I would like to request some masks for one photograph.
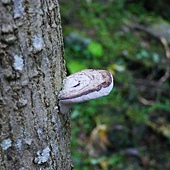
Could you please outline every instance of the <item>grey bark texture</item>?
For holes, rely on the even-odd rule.
[[[61,84],[62,80],[65,76],[65,69],[63,56],[64,52],[60,13],[59,8],[58,0],[1,0],[0,3],[0,170],[32,170],[36,169],[59,170],[70,170],[72,166],[70,156],[70,124],[69,115],[60,114],[58,107],[58,100],[57,95],[61,88]]]

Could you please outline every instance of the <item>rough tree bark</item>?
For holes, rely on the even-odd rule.
[[[61,26],[60,14],[58,0],[1,0],[0,3],[0,170],[25,170],[44,169],[67,170],[71,169],[70,150],[70,124],[69,115],[61,115],[57,106],[58,102],[57,95],[61,88],[61,84],[62,80],[65,75],[65,69],[63,55],[63,40]]]

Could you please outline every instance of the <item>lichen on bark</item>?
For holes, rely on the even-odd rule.
[[[70,124],[69,115],[62,115],[57,108],[58,100],[55,92],[59,92],[61,88],[61,83],[64,76],[65,78],[64,49],[60,14],[58,0],[33,0],[29,1],[23,0],[6,1],[4,0],[0,2],[0,88],[0,169],[59,169],[71,169],[70,150]]]

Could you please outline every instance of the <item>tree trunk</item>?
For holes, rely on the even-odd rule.
[[[0,170],[32,170],[36,169],[59,170],[67,170],[71,169],[70,150],[70,124],[69,115],[61,115],[57,106],[58,102],[57,95],[61,88],[62,79],[65,75],[63,40],[62,34],[60,14],[58,0],[1,0],[0,3]]]

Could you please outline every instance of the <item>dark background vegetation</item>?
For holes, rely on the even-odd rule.
[[[170,36],[170,4],[169,0],[142,0],[99,0],[95,1],[91,0],[62,0],[60,4],[65,47],[65,58],[67,65],[68,74],[87,68],[101,69],[105,69],[113,73],[115,85],[113,90],[109,96],[77,105],[72,110],[72,159],[76,170],[95,170],[99,169],[108,170],[170,170],[170,80],[169,76],[170,72],[170,52],[169,48]]]

